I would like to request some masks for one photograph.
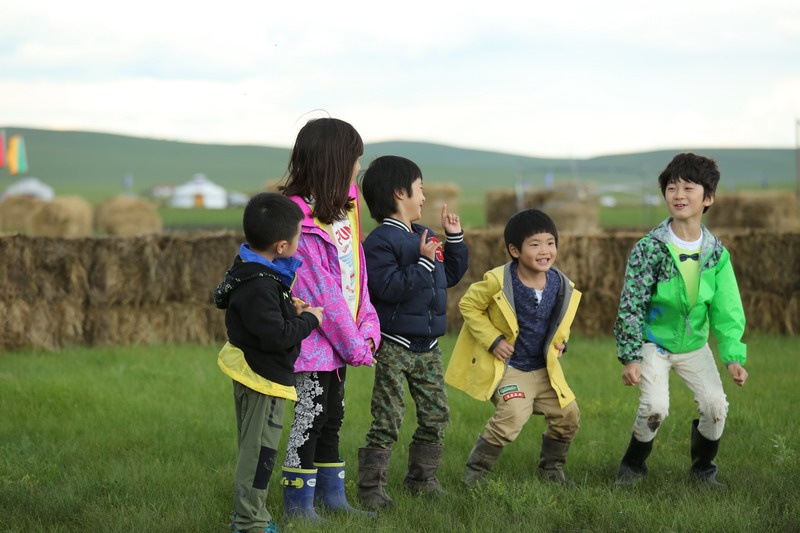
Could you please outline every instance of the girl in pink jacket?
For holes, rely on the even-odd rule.
[[[292,293],[310,306],[324,308],[324,323],[302,342],[300,355],[295,363],[297,400],[283,468],[284,509],[287,516],[321,520],[313,507],[353,512],[344,495],[344,464],[339,455],[339,431],[343,421],[346,366],[371,365],[380,340],[379,320],[369,298],[364,257],[360,242],[360,222],[355,177],[360,169],[359,158],[363,153],[363,142],[357,131],[348,123],[332,118],[310,120],[299,132],[290,158],[287,182],[282,192],[296,202],[304,212],[298,249],[294,256],[302,261]]]

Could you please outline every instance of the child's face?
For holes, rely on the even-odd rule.
[[[664,195],[668,210],[675,219],[683,220],[701,217],[706,206],[710,206],[714,200],[713,196],[706,198],[703,185],[688,181],[679,178],[676,182],[667,184]]]
[[[425,201],[425,197],[423,193],[423,183],[421,178],[417,178],[411,185],[412,194],[408,195],[405,189],[397,193],[397,203],[398,213],[406,217],[412,222],[419,220],[421,216],[422,207]]]
[[[521,249],[517,249],[512,243],[508,245],[510,254],[518,261],[518,269],[521,269],[525,274],[534,275],[546,272],[552,267],[557,256],[556,239],[551,233],[537,233],[526,238],[521,245]]]

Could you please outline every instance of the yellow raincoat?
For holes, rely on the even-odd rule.
[[[514,308],[510,269],[511,262],[486,272],[482,281],[472,284],[459,303],[459,308],[464,318],[464,323],[458,338],[445,375],[445,382],[479,400],[489,400],[505,372],[506,364],[494,356],[488,349],[501,334],[512,345],[516,342],[519,332],[518,322]],[[556,345],[566,342],[582,294],[574,289],[574,285],[561,271],[552,268],[561,277],[561,287],[551,320],[547,344],[546,365],[551,384],[557,393],[562,408],[574,400],[575,396],[567,384],[560,365]]]

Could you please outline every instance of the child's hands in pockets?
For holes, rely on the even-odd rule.
[[[511,357],[514,351],[514,347],[504,339],[501,339],[497,345],[492,352],[497,359],[504,361]]]
[[[443,204],[441,218],[442,226],[446,233],[460,233],[462,230],[460,222],[460,218],[457,214],[453,213],[447,213],[447,204]]]
[[[435,261],[435,252],[441,245],[440,241],[434,240],[428,241],[427,238],[428,230],[426,229],[423,233],[420,240],[420,255],[427,257],[432,261]]]

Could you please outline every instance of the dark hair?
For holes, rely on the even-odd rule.
[[[720,178],[720,174],[716,162],[712,159],[690,153],[682,153],[675,156],[660,175],[658,181],[664,197],[668,185],[676,182],[680,179],[701,185],[704,190],[704,199],[710,198],[714,196]],[[705,206],[704,213],[708,210],[709,206]]]
[[[405,191],[408,196],[413,195],[412,184],[418,179],[422,179],[421,169],[413,162],[407,158],[396,156],[382,156],[371,162],[361,181],[362,191],[371,215],[379,224],[386,218],[398,212],[397,203],[394,194]]]
[[[274,193],[260,193],[251,198],[244,210],[243,219],[243,228],[246,238],[252,249],[259,251],[266,251],[270,245],[283,240],[290,241],[298,234],[298,224],[303,220],[304,215],[300,207],[292,200],[280,194]]]
[[[506,251],[511,243],[520,251],[524,240],[533,235],[540,233],[551,233],[555,239],[556,247],[558,244],[558,234],[554,221],[545,213],[536,209],[527,209],[517,213],[510,218],[505,227],[504,234]],[[518,260],[512,256],[513,261]]]
[[[336,220],[344,219],[347,211],[353,207],[355,201],[349,195],[353,169],[364,148],[363,142],[357,131],[349,123],[333,118],[322,118],[309,121],[299,132],[289,161],[287,184],[280,189],[287,196],[297,195],[305,198],[314,197],[313,215],[325,224],[329,224]]]

